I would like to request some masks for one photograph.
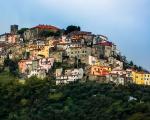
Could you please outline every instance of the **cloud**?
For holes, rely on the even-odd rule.
[[[61,15],[63,15],[67,20],[67,18],[74,19],[77,21],[81,19],[85,21],[90,21],[90,19],[95,19],[95,18],[102,22],[104,22],[110,24],[115,24],[119,25],[124,24],[125,28],[127,26],[125,25],[131,26],[134,24],[136,24],[138,20],[136,15],[134,14],[137,12],[137,8],[141,8],[141,5],[145,2],[139,2],[139,0],[116,0],[68,0],[38,0],[39,4],[43,7],[43,9],[47,10],[50,12],[56,12],[56,14]]]

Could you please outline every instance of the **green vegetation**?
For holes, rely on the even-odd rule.
[[[10,74],[12,74],[14,76],[18,76],[19,75],[18,66],[18,61],[16,60],[12,60],[8,58],[10,57],[7,57],[4,61],[4,68],[7,67],[10,69],[8,70]]]
[[[72,33],[70,32],[76,31],[80,31],[81,30],[80,26],[77,26],[71,25],[67,27],[65,31],[65,34]]]
[[[0,83],[6,83],[11,81],[15,79],[17,79],[8,71],[6,70],[0,73]]]
[[[20,84],[16,81],[2,84],[0,82],[0,119],[3,120],[82,120],[140,120],[150,120],[150,87],[146,86],[131,85],[127,86],[116,86],[113,84],[101,84],[93,82],[81,83],[77,83],[61,86],[55,86],[51,80],[41,80],[34,78],[32,78],[27,80],[25,84]],[[137,99],[133,100],[129,100],[130,96]]]
[[[27,28],[21,28],[20,31],[19,29],[17,33],[21,35],[23,35],[23,33],[27,30],[29,29]]]
[[[41,37],[45,37],[56,36],[57,37],[61,35],[61,31],[54,32],[50,30],[45,30],[41,31],[42,32],[38,35]]]

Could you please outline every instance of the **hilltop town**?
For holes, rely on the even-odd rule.
[[[5,69],[9,68],[9,71],[13,74],[18,78],[19,82],[24,83],[26,79],[35,76],[40,79],[50,78],[55,80],[56,85],[65,84],[77,81],[83,82],[88,81],[94,81],[99,82],[120,84],[124,85],[130,83],[145,85],[150,85],[150,73],[147,71],[136,65],[131,61],[127,61],[126,57],[122,55],[118,48],[116,44],[112,42],[104,35],[96,35],[90,32],[85,31],[81,31],[80,26],[68,26],[65,30],[54,26],[48,25],[38,25],[34,27],[30,28],[24,28],[18,29],[18,25],[11,25],[10,29],[10,33],[5,33],[0,36],[0,68],[2,73]]]

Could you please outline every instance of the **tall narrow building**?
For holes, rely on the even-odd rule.
[[[18,29],[18,25],[11,25],[10,28],[10,33],[13,34],[17,34]]]

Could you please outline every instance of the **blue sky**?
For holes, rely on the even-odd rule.
[[[0,33],[8,32],[10,24],[19,24],[20,27],[30,27],[34,26],[38,24],[48,24],[55,25],[61,28],[65,28],[68,25],[72,24],[81,26],[82,30],[90,31],[96,34],[102,34],[108,36],[110,41],[115,42],[122,53],[124,55],[130,60],[133,60],[136,64],[140,65],[149,70],[150,70],[150,24],[149,25],[150,17],[150,9],[149,11],[150,4],[150,0],[1,0],[0,3],[1,7],[0,8]]]

